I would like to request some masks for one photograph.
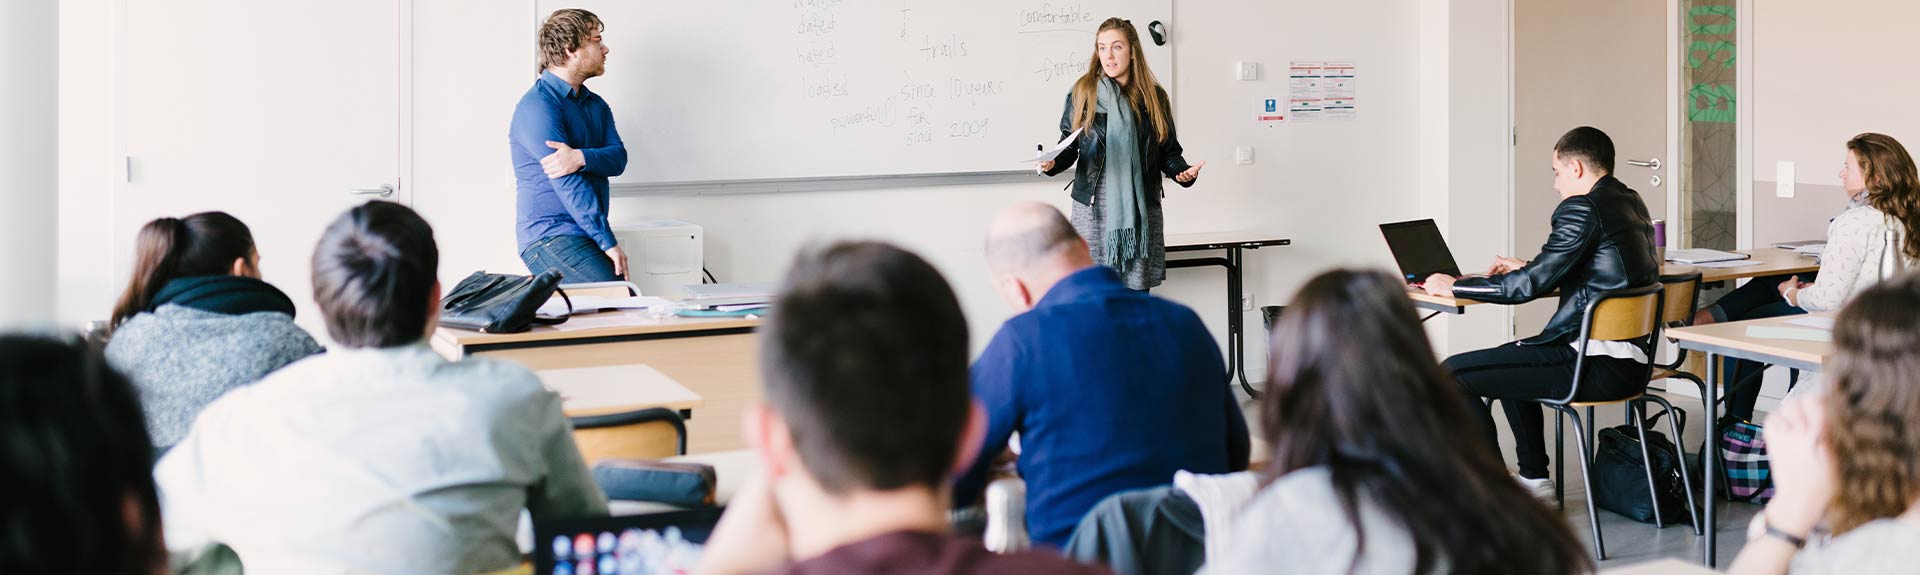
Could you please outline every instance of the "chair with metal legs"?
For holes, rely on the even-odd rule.
[[[1639,435],[1643,461],[1652,462],[1645,437],[1645,403],[1651,400],[1666,406],[1666,402],[1642,391],[1629,397],[1599,401],[1577,401],[1581,386],[1585,379],[1586,353],[1576,354],[1574,374],[1568,393],[1562,398],[1534,400],[1557,411],[1555,428],[1556,466],[1555,478],[1564,478],[1564,423],[1570,418],[1575,425],[1574,436],[1581,452],[1580,463],[1591,532],[1597,561],[1606,559],[1603,537],[1599,527],[1590,470],[1595,450],[1589,428],[1597,424],[1592,417],[1593,407],[1624,403],[1634,417],[1634,426]],[[1645,364],[1649,375],[1653,373],[1652,348],[1661,333],[1665,286],[1657,284],[1608,292],[1600,295],[1585,308],[1576,349],[1585,350],[1590,341],[1622,341],[1641,346],[1648,358]],[[1645,474],[1653,501],[1656,528],[1664,524],[1657,501],[1658,490],[1651,468],[1647,466]],[[1564,508],[1564,481],[1557,481],[1556,500]],[[1583,418],[1579,408],[1587,408],[1587,417]]]

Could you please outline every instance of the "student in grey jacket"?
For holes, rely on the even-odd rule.
[[[153,445],[163,450],[181,439],[201,409],[228,391],[248,384],[291,362],[324,351],[306,331],[294,324],[295,305],[285,293],[259,279],[258,255],[248,226],[224,212],[205,212],[182,218],[163,217],[144,225],[136,241],[136,260],[130,283],[113,310],[111,338],[105,350],[108,361],[132,380],[139,391]]]

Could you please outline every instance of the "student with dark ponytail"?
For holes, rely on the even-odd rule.
[[[137,238],[134,267],[129,284],[111,314],[111,338],[105,350],[108,361],[131,378],[140,393],[154,445],[163,449],[180,440],[201,408],[231,389],[254,382],[272,370],[323,350],[308,333],[294,324],[294,302],[283,292],[259,279],[258,255],[248,226],[224,212],[205,212],[182,218],[161,218],[144,225]]]

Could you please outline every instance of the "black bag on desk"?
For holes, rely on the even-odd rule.
[[[550,271],[534,276],[482,273],[475,272],[460,282],[443,299],[440,323],[445,326],[491,333],[514,333],[526,331],[534,325],[552,325],[565,322],[567,317],[550,320],[536,317],[537,310],[556,293],[562,277],[559,272]],[[571,314],[571,304],[562,290],[559,294],[567,303]]]
[[[1651,429],[1661,415],[1657,414],[1645,422],[1648,455],[1652,460],[1652,471],[1657,497],[1650,499],[1640,443],[1635,428],[1629,424],[1599,430],[1591,484],[1595,503],[1601,508],[1615,512],[1639,522],[1652,524],[1654,520],[1653,501],[1658,501],[1661,518],[1668,524],[1688,522],[1689,512],[1686,505],[1686,496],[1675,455],[1674,445],[1662,434]]]

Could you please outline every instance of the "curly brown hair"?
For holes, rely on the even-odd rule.
[[[605,30],[603,22],[594,13],[581,9],[562,9],[554,12],[540,27],[537,40],[537,73],[550,67],[566,65],[570,52],[580,49],[592,34]]]
[[[1895,138],[1879,133],[1862,133],[1849,140],[1847,146],[1859,164],[1866,184],[1869,202],[1876,209],[1898,220],[1903,228],[1903,250],[1908,259],[1920,259],[1920,172],[1907,150]]]
[[[1833,380],[1826,396],[1827,440],[1832,449],[1839,483],[1830,506],[1834,532],[1842,534],[1873,520],[1900,516],[1920,497],[1920,386],[1913,385],[1913,375],[1920,372],[1920,275],[1911,274],[1864,290],[1839,313],[1833,333],[1834,351],[1830,363]]]

